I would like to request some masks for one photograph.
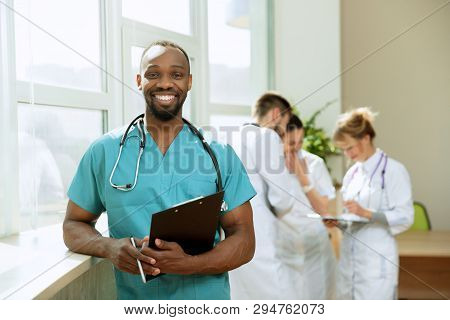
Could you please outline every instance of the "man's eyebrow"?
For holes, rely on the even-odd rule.
[[[150,69],[159,67],[159,65],[151,65],[147,66],[147,67],[144,72],[144,74],[150,71]]]
[[[151,64],[149,65],[148,65],[147,69],[155,67],[159,67],[160,66],[155,64]]]
[[[181,65],[171,65],[172,68],[184,69],[188,69],[185,66]],[[147,71],[152,68],[157,68],[161,66],[154,64],[152,64],[148,66],[146,70]]]

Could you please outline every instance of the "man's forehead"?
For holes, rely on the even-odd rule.
[[[169,54],[175,59],[176,65],[185,66],[186,64],[186,60],[183,54],[179,49],[171,47],[165,47],[160,45],[156,45],[147,50],[142,60],[142,66],[147,67],[151,64],[158,64],[158,59],[167,54],[168,56]]]
[[[147,50],[143,58],[143,62],[148,62],[159,57],[164,54],[167,50],[169,48],[158,45],[152,47]]]

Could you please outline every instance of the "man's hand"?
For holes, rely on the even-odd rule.
[[[177,274],[190,274],[192,273],[189,262],[192,257],[191,255],[186,254],[179,244],[175,242],[164,241],[156,238],[155,243],[158,249],[157,250],[147,247],[142,249],[142,253],[148,256],[153,257],[156,261],[154,267],[158,268],[162,273]]]
[[[145,274],[157,275],[161,271],[153,265],[156,263],[154,258],[143,253],[138,248],[145,246],[144,242],[148,242],[148,237],[141,239],[135,238],[137,249],[132,245],[130,238],[114,239],[108,247],[107,253],[107,257],[114,265],[118,269],[122,271],[134,274],[138,274],[140,273],[138,268],[136,259],[140,260]]]
[[[355,200],[344,201],[344,205],[348,212],[353,213],[357,215],[365,218],[370,219],[372,218],[372,212],[360,206]]]

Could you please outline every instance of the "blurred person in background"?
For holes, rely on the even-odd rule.
[[[292,257],[289,261],[300,261],[301,265],[295,269],[300,270],[301,276],[304,280],[304,286],[300,292],[304,295],[299,298],[319,300],[334,299],[335,293],[336,259],[330,241],[328,231],[321,221],[308,218],[307,214],[314,213],[324,215],[328,214],[328,204],[330,200],[335,198],[335,190],[330,176],[323,159],[307,151],[302,149],[305,132],[302,121],[296,115],[292,115],[287,126],[286,133],[283,137],[285,150],[286,164],[291,173],[289,176],[290,192],[296,200],[291,212],[283,217],[282,221],[291,227],[295,231],[293,235],[297,244],[294,248],[301,248],[301,252],[293,250],[289,253]],[[303,261],[295,258],[299,255],[303,256]],[[299,181],[302,186],[297,186]]]
[[[253,116],[255,123],[243,125],[230,142],[244,165],[257,194],[251,201],[253,214],[256,243],[255,254],[252,261],[236,270],[230,271],[231,299],[297,299],[303,287],[298,271],[293,269],[301,265],[301,261],[296,263],[290,263],[284,255],[283,246],[290,247],[296,245],[291,240],[291,230],[284,224],[279,224],[282,217],[290,212],[294,205],[294,199],[288,191],[286,184],[289,180],[289,172],[286,167],[281,136],[283,136],[291,114],[291,107],[288,101],[276,92],[267,92],[258,99],[253,109]],[[300,182],[297,180],[297,187],[300,188]],[[299,254],[295,258],[303,259]]]
[[[410,177],[405,167],[399,162],[391,158],[383,151],[375,147],[374,140],[376,134],[373,127],[374,115],[369,108],[358,108],[340,116],[334,134],[334,141],[343,151],[346,157],[355,162],[345,175],[343,180],[342,193],[345,210],[363,219],[369,223],[353,223],[344,232],[341,248],[337,286],[337,299],[396,299],[399,260],[395,236],[409,228],[414,221],[414,212]]]

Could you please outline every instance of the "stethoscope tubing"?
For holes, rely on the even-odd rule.
[[[145,148],[146,142],[146,137],[144,127],[144,114],[142,114],[131,121],[120,141],[119,152],[109,178],[110,185],[114,188],[121,191],[128,192],[133,190],[137,184],[141,158]],[[135,124],[137,124],[137,128],[140,136],[139,151],[138,159],[136,164],[133,184],[117,185],[112,182],[113,178],[121,158],[122,152],[128,136],[128,133]],[[217,192],[222,192],[223,190],[220,168],[216,157],[213,151],[203,136],[190,122],[183,118],[183,122],[187,125],[192,133],[198,137],[201,142],[203,147],[210,157],[213,163],[217,175],[216,184]],[[226,203],[223,201],[222,211],[227,210]]]
[[[381,191],[380,202],[378,206],[378,210],[382,209],[381,208],[381,203],[383,196],[383,192],[386,196],[386,197],[388,208],[389,206],[389,199],[385,189],[386,184],[385,183],[385,174],[388,161],[388,157],[386,153],[382,152],[375,168],[371,174],[369,180],[368,187],[371,188],[371,186],[373,178],[380,167],[380,166],[383,161],[383,157],[384,159],[384,163],[381,172],[381,176],[382,180],[381,185]],[[358,172],[359,168],[358,166],[353,172],[348,183],[349,186],[353,180],[355,175]],[[358,198],[365,184],[363,184],[363,185],[359,191],[357,193]],[[371,201],[370,196],[368,202],[368,207],[370,207],[370,203]]]

